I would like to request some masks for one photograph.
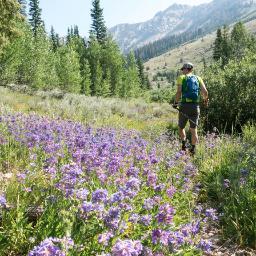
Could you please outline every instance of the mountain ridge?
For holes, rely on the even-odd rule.
[[[174,4],[162,11],[157,12],[152,19],[147,21],[133,24],[125,23],[117,25],[109,29],[110,32],[122,50],[126,52],[142,47],[150,43],[175,35],[179,35],[183,33],[200,30],[200,35],[204,33],[205,34],[210,32],[225,24],[229,25],[237,20],[244,15],[248,14],[251,11],[256,10],[256,0],[214,0],[211,2],[193,6],[178,4]]]

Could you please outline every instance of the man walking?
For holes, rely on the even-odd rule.
[[[186,136],[185,127],[188,119],[190,123],[190,130],[192,138],[191,139],[191,147],[190,151],[192,155],[194,155],[198,141],[197,126],[198,126],[200,111],[199,105],[200,99],[200,95],[202,95],[205,106],[208,104],[208,92],[204,83],[201,77],[193,75],[193,63],[184,63],[181,69],[182,71],[182,75],[178,77],[177,82],[177,90],[174,105],[173,103],[173,107],[177,109],[179,104],[179,119],[178,123],[179,129],[179,134],[182,141],[182,150],[186,151]]]

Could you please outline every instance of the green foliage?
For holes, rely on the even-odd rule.
[[[213,58],[215,60],[219,60],[221,58],[222,50],[222,43],[223,39],[222,36],[222,32],[220,28],[217,31],[217,36],[214,43]]]
[[[20,5],[20,10],[21,16],[22,14],[25,18],[27,16],[26,7],[27,1],[25,0],[18,0],[18,1]]]
[[[44,27],[44,24],[41,17],[41,13],[42,11],[39,5],[39,0],[30,0],[29,5],[30,6],[29,13],[30,17],[29,20],[32,27],[32,30],[34,34],[35,37],[40,29],[41,31]]]
[[[87,95],[87,96],[91,95],[91,87],[90,89],[91,83],[91,76],[89,63],[87,59],[85,59],[82,65],[81,70],[82,70],[81,73],[82,82],[81,83],[81,94]]]
[[[56,52],[56,51],[60,46],[60,39],[58,34],[56,33],[55,32],[53,26],[51,28],[50,34],[50,38],[52,45],[53,51]]]
[[[215,40],[213,54],[213,58],[215,61],[222,60],[222,66],[224,66],[232,59],[240,60],[244,57],[246,50],[247,49],[248,49],[252,50],[254,46],[253,45],[253,41],[254,41],[253,37],[249,35],[249,34],[246,30],[242,22],[237,22],[234,26],[230,34],[227,26],[223,26],[223,30],[219,29],[217,31],[217,36]]]
[[[106,28],[104,19],[103,14],[103,10],[100,6],[100,0],[93,0],[92,4],[93,8],[91,10],[91,14],[92,22],[91,29],[90,31],[91,35],[95,36],[95,37],[100,44],[102,44],[106,41],[107,35],[107,28]]]
[[[79,93],[80,91],[82,78],[81,77],[80,72],[79,57],[77,53],[71,46],[67,45],[63,46],[62,46],[56,51],[58,61],[57,64],[57,72],[59,79],[60,83],[59,84],[61,89],[68,92],[72,92]]]
[[[176,92],[175,88],[171,87],[167,87],[165,88],[161,88],[155,89],[150,91],[150,101],[157,102],[167,102],[167,103],[175,101],[174,100],[174,99]]]
[[[256,203],[255,184],[256,180],[255,169],[255,157],[256,153],[255,146],[255,126],[246,126],[243,130],[243,134],[244,138],[218,137],[213,134],[206,138],[206,148],[201,149],[201,154],[198,158],[201,176],[200,180],[203,186],[201,197],[204,198],[215,207],[218,207],[219,211],[223,215],[220,219],[221,227],[225,241],[228,238],[242,246],[249,246],[256,249],[256,214]]]
[[[135,57],[133,52],[131,52],[127,57],[127,70],[125,76],[125,82],[126,86],[124,90],[124,97],[135,97],[139,96],[140,89],[141,85],[140,83],[139,74],[137,66]]]
[[[2,83],[5,84],[12,83],[25,84],[30,86],[35,89],[41,88],[44,89],[49,89],[58,84],[58,79],[55,68],[55,59],[52,53],[51,48],[49,41],[43,31],[38,31],[38,35],[35,39],[28,25],[22,25],[21,29],[23,33],[23,36],[14,41],[9,46],[4,53],[1,59],[1,64],[2,68],[1,71]]]
[[[222,70],[222,66],[220,63],[216,63],[206,70],[204,80],[206,81],[210,96],[210,102],[208,110],[208,120],[212,126],[230,132],[235,129],[239,131],[244,124],[251,120],[256,120],[256,104],[255,100],[256,86],[256,56],[254,52],[248,52],[246,56],[240,61],[232,60]]]
[[[1,20],[0,33],[0,54],[2,53],[3,47],[9,43],[13,38],[17,37],[20,33],[19,28],[18,30],[17,23],[19,23],[22,19],[22,17],[19,12],[20,10],[20,5],[14,0],[7,0],[9,1],[4,0],[0,0],[0,16]]]

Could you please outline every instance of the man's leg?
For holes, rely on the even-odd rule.
[[[195,154],[195,148],[198,143],[198,137],[197,128],[190,128],[191,136],[191,145],[192,143],[191,147],[192,145],[190,152],[193,154]]]
[[[195,105],[191,107],[191,115],[189,116],[190,120],[190,124],[191,140],[191,149],[190,151],[192,155],[194,155],[196,150],[196,146],[198,143],[198,134],[197,129],[199,121],[200,111],[199,106]]]
[[[179,129],[179,135],[182,142],[182,148],[181,148],[184,152],[186,149],[186,136],[185,127],[188,120],[185,116],[180,113],[179,114],[179,125],[178,123]]]
[[[186,135],[185,128],[180,128],[179,126],[179,135],[182,142],[182,150],[184,150],[185,152],[186,148]]]

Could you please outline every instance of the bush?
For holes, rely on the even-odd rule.
[[[151,91],[150,96],[150,100],[154,102],[168,102],[172,101],[173,98],[174,100],[175,92],[174,88],[170,87],[165,87],[167,88],[156,89]]]
[[[256,120],[256,103],[255,99],[256,89],[256,54],[251,53],[249,52],[246,57],[239,61],[231,61],[222,69],[220,65],[217,63],[213,65],[206,71],[204,80],[206,81],[206,85],[209,91],[210,102],[209,107],[209,121],[213,127],[217,127],[228,132],[234,130],[241,131],[241,127],[249,121]]]

